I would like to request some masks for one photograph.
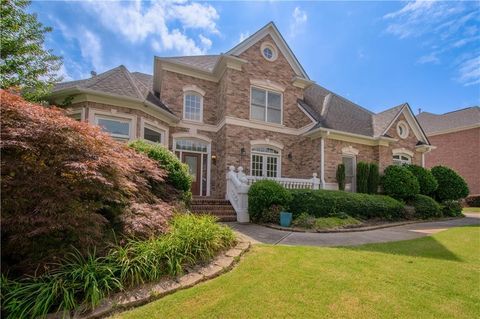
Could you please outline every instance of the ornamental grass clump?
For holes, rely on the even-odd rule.
[[[85,257],[79,250],[74,250],[58,263],[58,265],[39,277],[27,277],[17,280],[10,280],[1,275],[2,316],[6,318],[30,318],[45,317],[46,313],[61,311],[68,315],[74,310],[85,310],[99,305],[102,299],[112,293],[120,291],[139,284],[151,282],[166,276],[175,276],[181,274],[186,267],[208,261],[221,251],[230,248],[236,241],[233,231],[228,227],[218,224],[214,217],[186,214],[175,216],[170,223],[170,232],[164,235],[146,240],[130,239],[123,245],[114,246],[105,256],[98,256],[93,252]]]

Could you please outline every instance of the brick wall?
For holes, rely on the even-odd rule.
[[[433,136],[429,137],[431,144],[436,146],[436,149],[425,155],[426,166],[430,168],[437,165],[442,165],[450,167],[459,173],[467,182],[469,186],[471,194],[480,194],[480,128],[473,129]]]

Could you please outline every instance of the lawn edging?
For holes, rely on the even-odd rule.
[[[306,229],[295,227],[284,227],[279,225],[271,224],[264,223],[259,225],[270,228],[283,231],[295,232],[308,233],[341,233],[358,232],[362,232],[381,229],[394,227],[412,224],[422,223],[434,221],[445,221],[454,220],[458,219],[465,218],[465,216],[460,216],[458,217],[452,217],[432,219],[420,220],[408,221],[389,223],[377,225],[361,227],[354,227],[338,229],[321,229],[317,230],[313,229]]]
[[[156,283],[144,284],[135,288],[122,292],[117,293],[103,300],[98,307],[85,313],[85,309],[80,309],[71,316],[62,312],[52,313],[47,315],[47,319],[66,318],[91,319],[98,318],[103,318],[115,312],[122,311],[143,305],[180,290],[192,287],[200,283],[214,278],[233,269],[240,259],[240,257],[250,249],[251,243],[240,238],[235,247],[231,248],[214,258],[211,262],[206,265],[200,265],[187,269],[187,273],[182,276],[175,278],[165,278]]]

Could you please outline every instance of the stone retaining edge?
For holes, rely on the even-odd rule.
[[[383,224],[379,225],[362,227],[350,228],[337,229],[323,230],[308,230],[300,228],[296,228],[284,227],[279,225],[271,224],[259,224],[265,227],[283,231],[293,232],[308,233],[339,233],[358,232],[362,232],[381,229],[413,224],[431,222],[437,222],[461,219],[466,216],[461,216],[459,217],[451,217],[438,219],[409,221],[393,223]]]
[[[92,310],[86,313],[82,313],[80,309],[71,316],[62,312],[54,313],[47,315],[47,319],[65,318],[86,319],[105,318],[106,316],[118,311],[122,311],[143,305],[180,290],[192,287],[200,283],[214,278],[233,269],[238,262],[240,257],[250,249],[251,244],[247,241],[240,240],[237,245],[222,253],[213,259],[209,264],[202,266],[198,265],[188,269],[186,274],[176,278],[166,278],[154,283],[144,284],[124,292],[117,293],[103,300],[99,306]]]

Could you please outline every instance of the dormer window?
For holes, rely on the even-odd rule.
[[[280,93],[260,88],[252,87],[251,92],[251,119],[256,120],[263,121],[271,123],[282,124],[282,94]]]

